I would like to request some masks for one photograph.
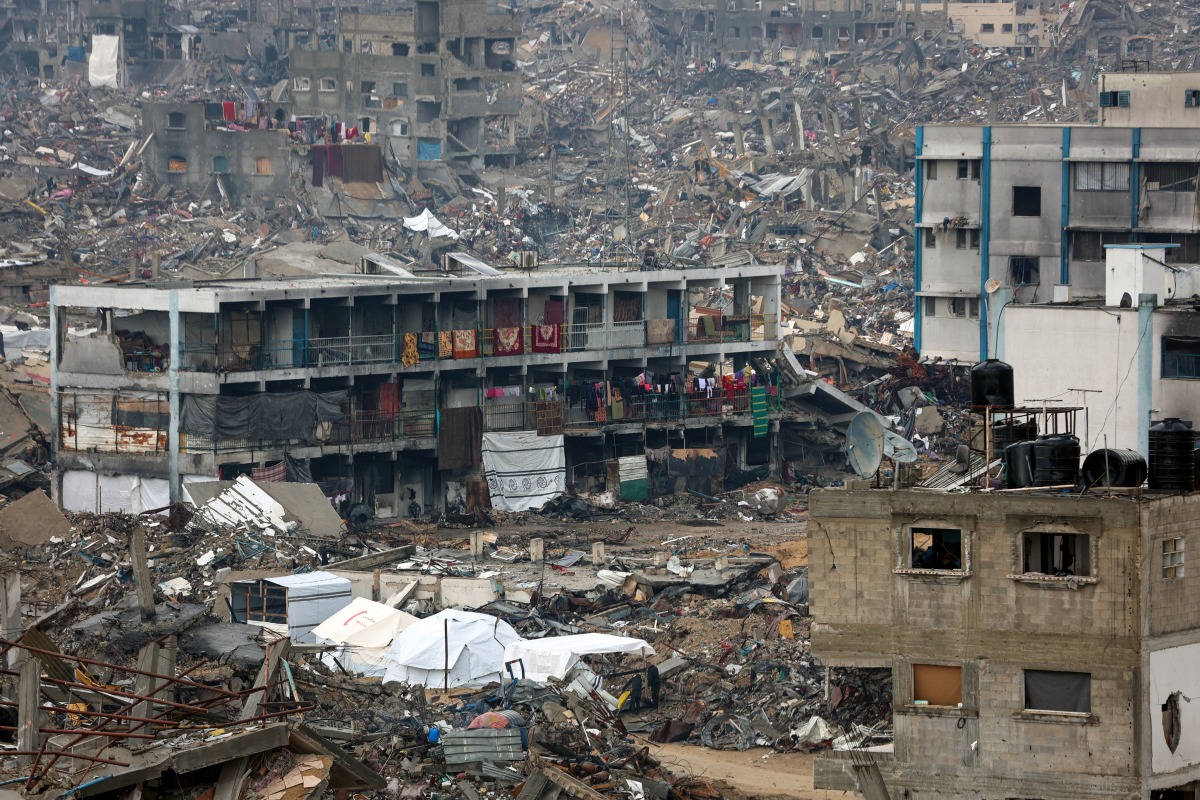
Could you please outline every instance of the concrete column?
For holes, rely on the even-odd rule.
[[[606,563],[605,544],[602,540],[601,542],[594,542],[592,545],[592,561],[593,565],[598,565]]]
[[[18,683],[17,700],[18,704],[17,741],[17,749],[21,751],[39,751],[43,734],[39,731],[43,712],[40,709],[40,688],[41,662],[36,658],[29,658],[21,665]],[[17,756],[18,762],[21,766],[27,766],[33,762],[34,756],[30,755]]]
[[[169,419],[168,444],[169,466],[169,498],[172,503],[181,501],[180,428],[181,407],[179,366],[181,358],[182,328],[179,306],[178,290],[172,288],[169,293],[169,311],[170,351],[168,373],[169,399]]]
[[[154,620],[156,614],[154,595],[154,587],[148,566],[145,533],[144,527],[140,524],[135,524],[132,531],[129,544],[131,561],[133,566],[135,586],[141,617],[144,621]]]
[[[20,636],[22,628],[20,606],[21,600],[20,573],[10,573],[0,576],[0,636],[7,641],[14,641]],[[20,654],[26,652],[18,648],[11,648],[5,656],[5,666],[11,669],[18,663]]]
[[[542,563],[544,560],[544,540],[541,538],[534,538],[530,540],[530,545],[529,549],[531,562],[536,563]]]
[[[52,284],[49,288],[49,328],[51,332],[50,347],[50,361],[52,366],[57,366],[61,356],[60,347],[60,339],[65,337],[65,318],[60,319],[56,307],[56,286]],[[52,367],[49,399],[51,408],[50,423],[50,437],[53,453],[62,453],[60,417],[61,405],[58,387],[58,370]],[[61,493],[62,477],[61,470],[56,467],[52,472],[50,497],[61,507],[62,501]]]
[[[484,553],[484,533],[481,531],[473,531],[470,535],[470,545],[473,558],[481,558]]]

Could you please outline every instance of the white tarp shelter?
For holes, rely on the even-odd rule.
[[[536,510],[564,492],[566,487],[566,464],[563,435],[540,436],[534,431],[483,434],[482,451],[483,466],[493,508],[509,512]]]
[[[62,509],[68,511],[98,513],[119,512],[137,515],[149,510],[164,507],[169,504],[169,484],[166,479],[145,477],[134,475],[105,475],[85,470],[68,470],[63,472],[61,499]],[[184,486],[194,483],[212,481],[210,477],[194,475],[184,475],[181,480]]]
[[[350,672],[364,676],[382,678],[389,664],[388,649],[398,634],[413,623],[418,622],[418,618],[401,610],[364,598],[356,598],[312,630],[317,640],[339,645],[336,649],[323,655],[321,660],[333,670],[341,667]]]
[[[582,656],[590,654],[613,653],[625,653],[647,656],[654,655],[655,650],[649,643],[640,639],[600,633],[587,633],[575,635],[556,636],[520,641],[505,647],[504,662],[520,659],[525,679],[543,683],[550,678],[564,678],[579,662]],[[519,668],[514,666],[514,671],[518,675],[522,674]]]
[[[316,627],[352,602],[351,581],[323,571],[237,582],[230,584],[231,621],[257,625],[288,634],[293,643],[302,644],[316,643],[316,638],[313,632]]]
[[[116,89],[120,88],[119,83],[120,49],[120,37],[116,35],[109,35],[93,34],[92,39],[92,49],[89,59],[89,84],[93,87],[106,87]]]
[[[383,679],[384,688],[401,683],[427,686],[435,688],[479,687],[501,680],[506,646],[523,640],[508,623],[493,616],[453,609],[447,609],[410,625],[397,636],[388,652],[390,662]]]

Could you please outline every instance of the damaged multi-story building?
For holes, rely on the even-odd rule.
[[[771,366],[778,338],[780,281],[777,269],[745,260],[737,266],[639,271],[601,266],[498,270],[462,253],[448,255],[441,270],[412,274],[376,255],[364,258],[361,274],[299,279],[52,288],[51,325],[59,334],[51,354],[56,496],[66,508],[139,509],[148,497],[176,499],[189,480],[227,478],[282,463],[331,489],[373,507],[380,516],[422,515],[433,509],[462,508],[463,488],[479,475],[447,456],[447,436],[475,447],[486,432],[539,430],[564,434],[568,481],[580,490],[605,484],[605,459],[673,448],[709,448],[705,469],[719,480],[734,466],[766,465],[776,457],[778,423],[750,406],[753,391],[761,391],[778,419],[779,384]],[[68,322],[97,308],[99,331],[81,335]]]
[[[514,58],[520,23],[513,12],[492,7],[486,0],[455,0],[451,2],[416,1],[411,14],[342,13],[336,48],[324,49],[293,34],[290,50],[291,90],[298,116],[330,116],[385,144],[385,149],[403,167],[429,172],[441,164],[475,167],[513,165],[516,152],[516,121],[521,102],[521,81]]]
[[[809,561],[812,586],[812,651],[827,667],[878,667],[892,670],[894,744],[873,753],[830,751],[814,762],[816,788],[855,790],[876,767],[891,797],[1037,798],[1176,800],[1195,797],[1200,777],[1200,723],[1188,704],[1200,691],[1193,665],[1200,654],[1200,607],[1193,601],[1199,577],[1190,564],[1200,531],[1200,495],[1124,492],[1075,496],[1052,491],[952,493],[927,489],[889,490],[819,490],[810,496],[810,523],[815,531]]]
[[[1018,403],[1062,403],[1087,409],[1081,433],[1088,448],[1110,446],[1145,451],[1145,431],[1154,418],[1194,418],[1200,330],[1192,296],[1200,291],[1200,228],[1196,187],[1200,166],[1191,139],[1191,129],[1200,119],[1200,74],[1115,73],[1101,77],[1101,126],[1012,125],[998,126],[926,126],[917,130],[918,180],[916,199],[916,344],[922,356],[968,361],[999,357],[1014,366]],[[1062,358],[1047,358],[1045,342],[1053,341]],[[1155,127],[1130,127],[1137,120],[1153,122]]]

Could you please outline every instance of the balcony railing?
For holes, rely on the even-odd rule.
[[[253,440],[249,439],[213,439],[195,436],[185,436],[180,450],[187,453],[217,453],[247,451],[269,451],[316,445],[337,446],[365,443],[377,443],[436,437],[438,430],[436,410],[430,409],[405,411],[394,414],[379,412],[355,412],[343,420],[332,423],[327,438],[318,442],[287,439]]]
[[[715,390],[711,391],[696,391],[680,394],[657,394],[635,395],[624,400],[619,408],[609,403],[601,420],[597,413],[579,405],[571,406],[564,404],[562,416],[564,430],[589,429],[613,424],[655,422],[676,422],[681,420],[750,414],[751,410],[750,389],[729,390]],[[485,410],[485,426],[488,431],[532,430],[537,428],[537,402],[509,401],[498,399],[486,401]],[[778,411],[780,407],[780,395],[775,387],[768,387],[767,411]]]
[[[474,340],[443,347],[438,333],[417,333],[419,360],[516,356],[531,353],[550,354],[688,344],[715,344],[773,340],[776,336],[776,316],[756,314],[750,315],[704,317],[687,324],[677,319],[485,329],[455,333],[474,333]],[[181,368],[186,371],[215,372],[308,368],[401,362],[404,346],[404,333],[305,339],[270,340],[252,345],[186,344],[181,347]]]

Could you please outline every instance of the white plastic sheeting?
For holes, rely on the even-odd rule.
[[[404,217],[404,225],[407,229],[417,232],[427,232],[431,238],[446,237],[456,240],[460,237],[457,232],[445,225],[426,208],[420,215],[410,218]]]
[[[586,633],[577,635],[555,636],[517,642],[505,647],[504,658],[505,663],[520,659],[524,678],[538,682],[544,682],[550,678],[564,678],[584,655],[606,653],[626,653],[647,656],[654,655],[655,649],[644,640],[601,633]]]
[[[151,509],[165,507],[169,502],[169,482],[165,479],[144,477],[133,475],[101,475],[90,471],[78,470],[68,470],[63,473],[61,507],[66,511],[99,513],[116,512],[139,514]],[[211,481],[210,476],[186,475],[181,477],[183,486],[196,482]]]
[[[107,35],[93,34],[92,39],[92,50],[89,60],[89,84],[93,87],[106,87],[115,89],[119,88],[119,69],[120,37],[115,35]]]
[[[566,465],[563,435],[539,436],[535,431],[524,432],[488,433],[483,434],[482,453],[483,465],[493,508],[510,512],[538,509],[564,492],[566,483]]]
[[[501,680],[505,647],[522,639],[507,622],[487,615],[447,608],[435,615],[417,621],[401,632],[388,651],[389,665],[383,680],[384,687],[400,683],[438,687],[478,687]]]
[[[312,631],[318,642],[324,641],[338,646],[336,650],[324,654],[321,660],[335,671],[339,666],[353,673],[370,677],[383,677],[389,664],[388,649],[398,634],[419,619],[401,610],[363,598],[355,598],[352,602],[321,623]]]

